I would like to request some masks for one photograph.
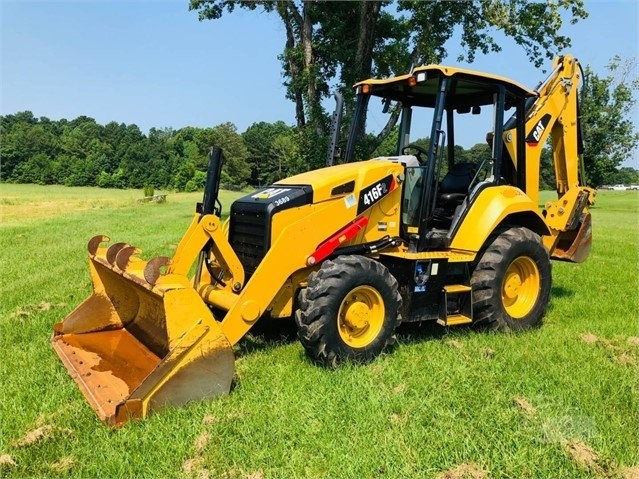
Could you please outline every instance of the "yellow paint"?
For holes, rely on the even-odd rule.
[[[380,253],[380,256],[388,256],[405,259],[410,261],[436,259],[446,259],[450,262],[469,262],[474,260],[476,253],[471,251],[467,251],[451,249],[443,251],[408,252],[407,248],[404,246],[400,246],[394,250],[390,249]]]
[[[504,276],[502,283],[502,302],[506,311],[512,318],[519,319],[523,318],[533,310],[539,296],[541,280],[539,271],[536,264],[531,258],[524,256],[520,256],[513,261],[509,266]]]
[[[355,87],[367,85],[387,85],[395,83],[406,83],[410,78],[415,77],[420,73],[425,73],[434,72],[444,76],[450,77],[456,75],[478,76],[487,79],[492,79],[498,82],[521,90],[531,96],[535,96],[535,92],[520,84],[508,78],[501,76],[473,70],[469,69],[446,66],[434,64],[416,67],[411,74],[406,74],[385,79],[369,79],[356,83]]]
[[[385,308],[383,300],[379,292],[371,286],[363,285],[355,288],[346,295],[339,308],[337,318],[338,331],[341,338],[347,345],[353,348],[363,348],[372,343],[378,336],[383,326],[385,315]]]
[[[62,361],[101,420],[112,426],[119,426],[133,417],[145,417],[152,411],[168,405],[181,405],[191,400],[228,393],[233,375],[233,352],[219,324],[186,277],[175,273],[161,277],[160,287],[142,283],[139,276],[133,273],[139,270],[138,260],[134,261],[135,271],[122,271],[108,262],[103,254],[106,249],[98,249],[97,254],[90,261],[94,293],[63,321],[56,325],[52,345]],[[103,374],[105,366],[111,372],[107,375]]]
[[[537,206],[530,198],[517,188],[512,186],[497,186],[482,190],[472,205],[463,222],[451,242],[451,248],[475,252],[479,251],[484,244],[486,240],[499,224],[503,222],[508,216],[519,213],[526,213],[538,218],[542,225],[545,221],[538,211]]]
[[[290,276],[286,281],[271,303],[269,307],[270,316],[274,318],[285,318],[290,317],[294,314],[293,307],[294,302],[300,288],[306,287],[306,281],[310,272],[317,270],[318,266],[297,271]]]

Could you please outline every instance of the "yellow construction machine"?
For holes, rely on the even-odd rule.
[[[295,318],[301,343],[312,360],[332,367],[345,361],[369,362],[395,341],[395,328],[404,321],[433,321],[445,326],[468,324],[503,330],[523,330],[540,325],[551,294],[551,259],[584,262],[591,246],[591,206],[595,193],[581,181],[581,137],[577,91],[583,73],[575,57],[568,55],[555,58],[552,73],[534,91],[504,77],[440,65],[422,66],[405,75],[384,79],[371,79],[355,84],[357,102],[353,117],[373,119],[375,103],[401,111],[396,155],[354,162],[360,127],[351,129],[341,163],[330,166],[289,178],[238,199],[231,205],[228,226],[221,222],[221,206],[217,200],[223,155],[219,149],[212,152],[204,197],[172,258],[140,259],[138,249],[125,243],[104,244],[110,239],[101,235],[90,239],[88,247],[93,294],[54,328],[53,347],[101,420],[115,427],[165,406],[228,393],[234,376],[233,348],[261,317]],[[480,118],[491,152],[482,163],[461,155],[454,136]],[[540,154],[550,137],[558,198],[539,208]],[[411,143],[411,137],[430,140]]]

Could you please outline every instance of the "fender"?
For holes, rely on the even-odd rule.
[[[541,236],[549,235],[550,231],[544,219],[538,211],[538,205],[519,188],[504,185],[485,188],[480,191],[471,203],[470,207],[462,221],[460,227],[451,240],[450,248],[478,252],[495,229],[507,219],[511,218],[513,223],[528,227]]]

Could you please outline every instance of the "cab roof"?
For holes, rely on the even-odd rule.
[[[415,68],[412,73],[385,79],[370,79],[359,82],[355,86],[358,90],[372,95],[399,101],[408,105],[415,106],[434,107],[441,77],[451,78],[453,82],[452,87],[447,96],[446,108],[464,108],[492,104],[493,96],[498,86],[504,86],[506,90],[506,109],[513,104],[513,100],[537,96],[536,92],[527,88],[516,82],[504,77],[462,68],[432,64]]]

